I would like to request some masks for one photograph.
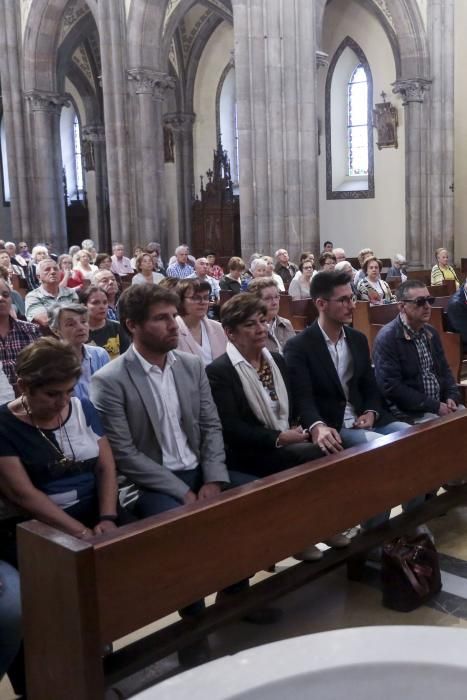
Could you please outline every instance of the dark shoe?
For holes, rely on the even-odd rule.
[[[352,539],[343,534],[337,534],[324,541],[325,544],[332,548],[337,549],[344,548],[350,545]]]
[[[192,668],[204,664],[211,660],[211,651],[207,637],[199,641],[185,647],[178,651],[178,655],[179,663],[186,668]]]
[[[293,555],[294,558],[300,561],[307,561],[311,562],[313,561],[317,561],[323,558],[323,552],[314,544],[307,547]]]
[[[206,607],[204,599],[202,599],[183,608],[178,611],[181,618],[185,620],[189,620],[195,618],[206,610]]]

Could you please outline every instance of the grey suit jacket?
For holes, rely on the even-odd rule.
[[[105,431],[113,450],[118,469],[138,486],[164,492],[182,500],[188,489],[184,482],[162,464],[162,453],[160,445],[160,430],[154,400],[143,369],[131,346],[127,352],[104,367],[93,375],[90,396],[102,419]],[[221,424],[202,362],[198,357],[179,351],[174,351],[177,361],[171,365],[181,409],[181,425],[187,436],[189,445],[197,457],[203,472],[204,482],[230,482],[226,466]]]

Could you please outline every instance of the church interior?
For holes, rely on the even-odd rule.
[[[467,121],[465,113],[467,88],[467,3],[463,0],[30,0],[0,0],[0,240],[47,246],[58,255],[90,238],[99,253],[111,253],[116,242],[123,245],[126,256],[156,240],[167,262],[179,245],[186,244],[196,258],[213,249],[224,267],[233,255],[248,261],[254,253],[271,256],[283,248],[297,264],[302,251],[311,251],[317,260],[326,240],[344,249],[353,261],[364,247],[372,249],[382,261],[402,255],[411,271],[432,269],[437,248],[446,250],[459,275],[467,273]],[[368,563],[361,581],[348,581],[343,566],[275,600],[283,615],[277,623],[263,626],[234,621],[209,634],[212,659],[276,640],[329,630],[376,625],[426,625],[467,628],[467,509],[462,504],[429,522],[440,558],[443,590],[435,599],[407,614],[382,607],[377,564]],[[180,671],[175,652],[120,685],[120,698]],[[6,675],[0,683],[0,700],[11,700],[15,696]],[[294,563],[288,558],[276,563],[276,572],[286,571]],[[150,630],[179,619],[174,612]],[[255,581],[273,575],[260,570]]]

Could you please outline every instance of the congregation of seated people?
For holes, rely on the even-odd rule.
[[[358,252],[358,263],[347,260],[345,251],[327,240],[319,256],[305,250],[294,263],[285,248],[254,254],[245,262],[240,256],[220,260],[212,249],[195,258],[185,243],[164,263],[160,244],[153,241],[129,251],[120,243],[101,253],[89,238],[57,257],[50,244],[34,245],[30,254],[27,243],[0,242],[0,585],[0,677],[7,672],[17,694],[26,696],[15,526],[31,517],[85,541],[127,522],[217,497],[222,491],[408,428],[410,424],[439,418],[463,407],[437,331],[429,322],[433,298],[423,281],[406,278],[407,261],[397,253],[387,276],[399,280],[394,290],[384,279],[382,263],[369,247]],[[352,315],[358,298],[373,304],[398,303],[398,315],[377,334],[371,357],[366,335],[352,328]],[[280,311],[282,298],[310,301],[316,311],[316,320],[299,332]],[[467,282],[452,296],[448,311],[450,323],[467,345]],[[444,249],[438,249],[431,283],[459,279]],[[139,495],[129,511],[118,500],[117,479],[135,486]],[[315,561],[324,553],[312,542],[302,551],[289,553],[300,560]],[[197,615],[206,607],[202,599],[178,612],[187,619]],[[346,547],[351,541],[344,533],[336,533],[325,542],[332,547]],[[379,513],[359,526],[366,530],[388,518],[390,513]],[[247,580],[234,583],[218,595],[234,595],[249,585]],[[402,507],[407,511],[425,498],[423,493]],[[252,622],[271,621],[270,616],[250,615]],[[180,655],[181,663],[191,664],[189,653]]]

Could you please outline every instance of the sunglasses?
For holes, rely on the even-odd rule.
[[[422,296],[414,299],[403,299],[401,300],[405,303],[412,303],[419,307],[423,307],[427,302],[432,307],[435,301],[435,297],[431,296]]]

